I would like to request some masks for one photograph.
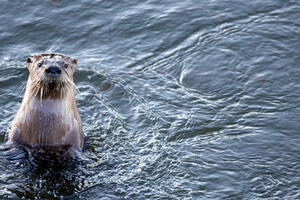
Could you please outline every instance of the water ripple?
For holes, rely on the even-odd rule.
[[[232,0],[221,1],[158,1],[154,0],[141,2],[131,1],[116,2],[99,0],[74,2],[45,1],[41,2],[29,1],[24,2],[4,1],[1,8],[0,21],[1,48],[0,59],[0,136],[2,143],[0,147],[0,198],[95,199],[261,199],[266,198],[299,199],[299,161],[297,154],[299,150],[298,120],[300,116],[299,103],[299,40],[299,3],[295,1],[261,1],[243,2]],[[74,78],[78,89],[76,96],[87,138],[87,149],[68,165],[57,171],[53,159],[47,168],[42,161],[29,152],[10,149],[5,143],[9,127],[21,101],[28,74],[25,64],[25,57],[46,51],[56,51],[78,58],[78,67]]]

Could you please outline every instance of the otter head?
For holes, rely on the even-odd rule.
[[[42,99],[47,98],[55,99],[59,98],[63,98],[67,93],[67,92],[74,91],[73,74],[75,71],[77,60],[60,54],[42,54],[27,58],[26,60],[29,72],[29,78],[28,82],[29,88],[35,97]]]

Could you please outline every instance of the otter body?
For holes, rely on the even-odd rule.
[[[12,124],[8,139],[12,143],[19,143],[32,146],[43,147],[53,146],[64,147],[66,146],[73,150],[81,150],[83,145],[83,138],[82,123],[76,103],[75,98],[75,91],[73,80],[73,74],[75,71],[77,61],[61,54],[42,54],[26,59],[29,72],[29,76],[24,97],[22,103]]]

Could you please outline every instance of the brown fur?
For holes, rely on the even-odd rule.
[[[13,143],[18,143],[27,144],[33,146],[69,146],[73,149],[81,149],[83,145],[83,137],[82,124],[75,99],[73,76],[76,67],[77,61],[61,54],[40,54],[26,60],[30,74],[28,80],[24,97],[20,108],[13,122],[9,135],[9,141]],[[62,71],[62,76],[58,78],[48,77],[45,74],[45,69],[50,65],[57,65]],[[49,64],[42,65],[42,67],[38,67],[39,63],[42,61]],[[63,67],[65,63],[69,66],[67,68]],[[56,63],[63,63],[62,67]]]

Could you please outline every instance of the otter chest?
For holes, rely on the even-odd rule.
[[[19,119],[21,120],[16,124],[20,132],[20,136],[21,140],[29,143],[48,144],[64,144],[73,143],[74,137],[78,135],[79,128],[78,123],[74,116],[72,110],[68,109],[68,105],[65,101],[61,100],[57,100],[47,99],[40,100],[36,99],[38,100],[34,100],[21,111]]]

